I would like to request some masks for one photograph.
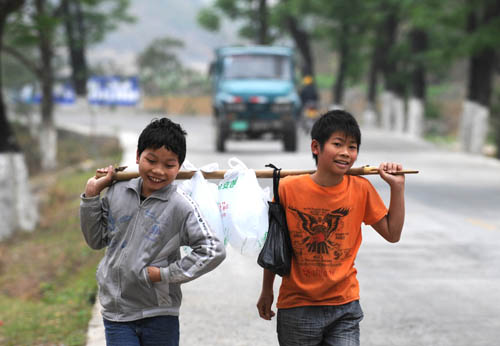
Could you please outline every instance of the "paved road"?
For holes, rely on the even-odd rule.
[[[364,130],[358,165],[375,165],[386,160],[402,162],[407,169],[420,169],[420,174],[406,177],[406,221],[401,243],[388,244],[369,227],[363,229],[364,240],[356,263],[365,318],[361,325],[362,345],[381,346],[428,346],[482,346],[498,344],[500,337],[500,251],[496,250],[500,242],[500,162],[492,159],[442,150],[424,142],[373,130]],[[261,271],[253,258],[243,257],[228,247],[228,258],[218,269],[197,280],[183,286],[184,298],[181,310],[181,345],[219,345],[243,346],[276,345],[275,321],[270,322],[259,319],[255,307],[260,289]],[[197,166],[217,161],[223,169],[227,168],[227,159],[233,156],[240,158],[251,168],[260,169],[270,161],[283,168],[313,168],[314,164],[309,151],[309,140],[305,134],[301,135],[298,153],[282,153],[281,143],[275,141],[243,142],[229,142],[227,154],[214,153],[214,130],[209,117],[173,117],[188,130],[188,159]],[[71,114],[59,115],[57,122],[90,125],[132,138],[155,116],[142,114],[101,113],[93,117]],[[388,187],[376,176],[368,177],[388,203]],[[261,181],[263,186],[269,186],[269,181]]]

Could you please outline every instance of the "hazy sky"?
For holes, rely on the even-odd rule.
[[[198,26],[196,19],[197,11],[212,0],[132,0],[129,13],[137,17],[136,24],[125,24],[120,26],[117,31],[108,35],[105,41],[89,50],[89,59],[92,64],[98,61],[104,62],[112,60],[114,65],[118,65],[125,73],[135,73],[135,60],[136,54],[144,49],[154,39],[168,36],[182,40],[186,46],[178,52],[185,65],[201,70],[206,71],[213,56],[213,48],[223,45],[236,43],[239,41],[236,34],[237,26],[229,22],[225,23],[220,33],[211,33]]]

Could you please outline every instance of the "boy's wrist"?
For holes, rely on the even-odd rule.
[[[100,193],[96,193],[93,191],[85,191],[84,193],[84,197],[90,198],[95,197],[99,195],[100,195]]]
[[[403,192],[404,190],[405,184],[404,180],[403,182],[393,182],[389,184],[392,191],[397,192]]]
[[[85,188],[85,192],[84,193],[86,197],[94,197],[100,195],[100,192],[103,190],[98,188],[100,187],[96,186],[96,184],[92,184],[88,183]]]
[[[99,199],[99,195],[88,195],[87,192],[83,192],[81,195],[82,200],[85,201],[92,201],[97,199],[97,200]]]
[[[269,297],[269,296],[273,297],[274,295],[274,293],[272,289],[262,288],[260,296],[263,297]]]
[[[272,282],[268,282],[264,281],[261,290],[261,294],[266,295],[272,295],[274,294],[274,290],[273,289],[274,283]]]
[[[151,282],[158,282],[162,281],[160,270],[160,268],[152,266],[148,266],[150,267],[147,267],[149,277]]]

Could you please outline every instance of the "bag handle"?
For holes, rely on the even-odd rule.
[[[228,160],[228,164],[231,169],[240,169],[238,170],[248,169],[248,167],[239,159],[235,157],[233,157]]]
[[[280,174],[281,168],[278,168],[274,165],[270,163],[264,166],[266,167],[273,168],[273,191],[274,199],[276,203],[280,203],[279,194],[279,186]]]

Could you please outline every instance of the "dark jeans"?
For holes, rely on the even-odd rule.
[[[178,316],[158,316],[129,322],[114,322],[104,319],[106,342],[107,346],[179,346],[179,321]]]
[[[360,346],[360,337],[359,324],[363,317],[363,313],[359,301],[354,301],[343,305],[333,306],[309,306],[286,309],[278,309],[277,320],[277,328],[278,338],[280,346]]]

